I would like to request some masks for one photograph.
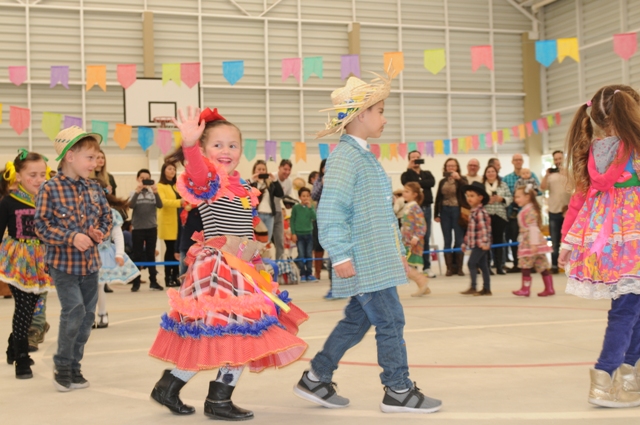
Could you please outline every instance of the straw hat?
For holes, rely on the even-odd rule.
[[[59,132],[54,141],[55,150],[58,155],[55,161],[60,161],[71,147],[80,140],[86,137],[92,137],[101,143],[103,139],[101,135],[97,133],[89,133],[77,126],[71,126]]]
[[[392,75],[388,69],[386,78],[374,73],[372,73],[378,77],[367,83],[356,77],[349,77],[345,86],[333,91],[331,95],[332,107],[321,111],[333,111],[337,113],[337,117],[332,118],[329,114],[329,120],[324,130],[317,133],[315,138],[320,138],[332,134],[343,131],[347,124],[352,121],[365,110],[388,97],[390,93]]]

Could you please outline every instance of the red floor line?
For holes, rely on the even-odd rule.
[[[587,366],[591,366],[595,364],[594,362],[569,362],[567,363],[530,364],[483,365],[419,365],[413,364],[408,366],[412,368],[443,369],[488,369],[511,368],[532,368],[555,367]],[[342,365],[378,367],[380,366],[376,363],[356,362],[347,361],[342,361],[338,363]],[[301,358],[300,361],[310,361],[310,358]]]

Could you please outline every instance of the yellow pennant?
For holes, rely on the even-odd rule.
[[[561,64],[565,57],[570,57],[576,61],[576,62],[580,62],[579,50],[578,39],[574,37],[575,38],[565,38],[557,39],[557,46],[558,60]]]

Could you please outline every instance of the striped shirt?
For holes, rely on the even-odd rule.
[[[235,196],[232,201],[225,197],[220,198],[210,203],[206,202],[198,206],[203,224],[205,240],[217,236],[227,235],[243,237],[253,240],[254,236],[253,223],[253,217],[252,208],[244,208],[241,198]],[[251,189],[247,186],[248,190]]]

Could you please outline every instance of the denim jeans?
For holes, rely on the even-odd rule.
[[[640,295],[629,293],[621,296],[611,302],[611,308],[608,314],[608,322],[605,334],[602,351],[598,360],[595,366],[596,369],[606,371],[611,374],[624,363],[634,366],[638,359],[640,359]]]
[[[380,375],[382,383],[396,391],[412,388],[413,384],[409,379],[408,364],[406,346],[403,336],[403,331],[405,320],[402,306],[399,300],[396,287],[392,287],[380,291],[361,294],[351,297],[344,311],[345,316],[336,326],[325,343],[323,349],[311,360],[311,366],[314,373],[322,382],[331,382],[333,374],[346,351],[360,342],[373,324],[375,328],[378,357],[378,364],[382,367],[383,371]]]
[[[297,235],[297,240],[296,244],[298,252],[297,260],[305,259],[305,261],[300,261],[297,263],[300,271],[301,276],[308,277],[312,275],[312,262],[311,258],[313,258],[313,234],[307,235]]]
[[[98,272],[83,276],[71,275],[49,266],[49,272],[55,285],[61,308],[57,353],[52,358],[57,368],[70,368],[74,370],[80,370],[80,362],[83,358],[84,346],[88,340],[95,317],[95,311],[98,298]]]
[[[430,251],[430,240],[432,225],[432,210],[431,205],[427,206],[422,206],[423,213],[427,227],[426,233],[424,239],[424,251]],[[423,270],[430,269],[431,263],[431,254],[423,254]]]
[[[274,222],[272,235],[272,239],[275,246],[276,254],[276,260],[282,259],[284,252],[284,229],[283,212],[276,212],[274,216]]]
[[[553,249],[552,256],[552,267],[558,267],[558,262],[559,252],[561,241],[561,232],[564,220],[562,213],[549,213],[549,229],[552,242]]]
[[[477,283],[477,269],[480,268],[482,272],[483,280],[483,289],[490,291],[490,278],[489,263],[488,259],[489,251],[478,247],[474,247],[471,252],[468,262],[469,273],[471,278],[471,288],[476,289]]]
[[[268,233],[268,241],[271,241],[271,238],[273,234],[274,224],[274,216],[268,213],[257,212],[260,219],[265,225],[267,227]]]
[[[440,222],[443,233],[444,241],[444,249],[451,249],[453,244],[453,248],[459,248],[463,242],[464,234],[464,229],[459,225],[460,209],[459,207],[443,206],[440,215]],[[452,231],[454,234],[454,240],[452,237]]]

